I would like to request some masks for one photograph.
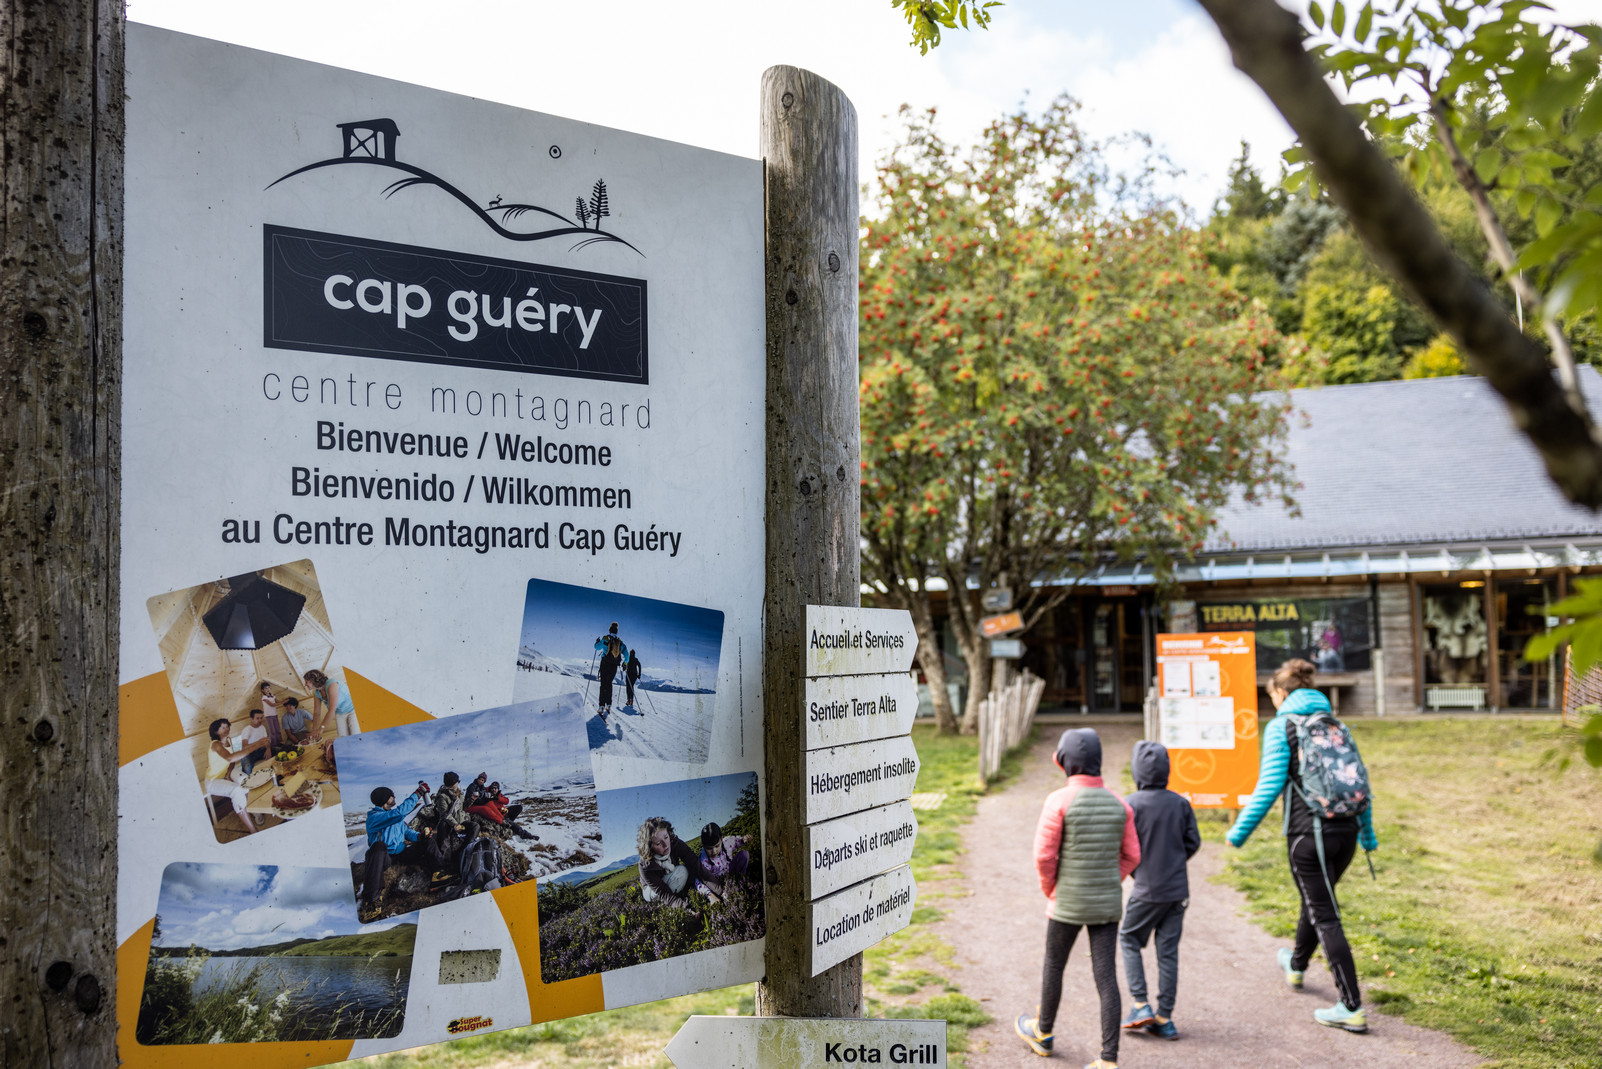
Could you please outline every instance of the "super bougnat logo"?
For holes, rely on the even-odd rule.
[[[505,202],[500,193],[482,203],[441,177],[418,166],[397,159],[396,144],[401,134],[394,119],[381,118],[335,124],[342,134],[343,146],[342,155],[304,165],[275,180],[267,189],[316,169],[337,166],[375,166],[397,171],[406,175],[384,187],[381,195],[387,199],[414,186],[435,186],[451,196],[498,235],[510,241],[529,242],[565,237],[577,238],[570,251],[597,243],[619,243],[639,254],[640,250],[620,236],[603,229],[603,221],[612,214],[609,194],[604,179],[597,178],[592,186],[576,195],[572,216],[535,203]],[[561,149],[553,144],[549,151],[553,159],[561,157]]]
[[[452,1034],[462,1034],[482,1030],[493,1026],[493,1018],[479,1015],[464,1017],[451,1020],[447,1025],[447,1031]]]

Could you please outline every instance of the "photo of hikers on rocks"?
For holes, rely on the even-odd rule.
[[[601,857],[601,827],[594,779],[579,712],[556,714],[524,704],[448,717],[366,733],[343,744],[341,759],[348,788],[345,827],[359,916],[364,921],[404,913],[592,863]]]
[[[699,780],[674,782],[600,792],[600,807],[606,853],[600,864],[540,881],[539,904],[542,980],[549,983],[760,938],[765,934],[757,774],[741,773]]]
[[[528,586],[514,687],[514,700],[548,702],[576,692],[586,713],[586,733],[591,749],[609,755],[699,764],[707,759],[715,713],[724,616],[721,611],[532,578]]]

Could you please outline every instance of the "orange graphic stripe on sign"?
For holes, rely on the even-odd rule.
[[[533,1023],[593,1013],[606,1009],[602,980],[599,974],[546,984],[542,981],[539,953],[538,899],[536,881],[531,878],[520,883],[494,891],[493,898],[509,930],[525,980]]]

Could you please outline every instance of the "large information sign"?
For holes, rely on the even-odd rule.
[[[120,763],[119,1050],[126,1066],[310,1066],[757,979],[764,972],[760,796],[764,333],[761,163],[136,25],[128,33]],[[882,740],[910,702],[895,685],[821,696],[830,745]],[[893,854],[906,835],[894,821],[874,826]]]
[[[1236,808],[1244,804],[1256,785],[1259,763],[1255,653],[1255,636],[1251,633],[1160,634],[1156,636],[1159,695],[1159,738],[1171,754],[1170,788],[1188,799],[1194,806],[1206,808]]]

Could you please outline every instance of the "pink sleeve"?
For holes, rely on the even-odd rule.
[[[1064,807],[1058,791],[1048,796],[1042,811],[1035,837],[1034,850],[1037,870],[1043,895],[1048,898],[1053,897],[1058,874]]]
[[[1126,821],[1120,851],[1120,879],[1128,877],[1140,863],[1141,853],[1132,809],[1126,800],[1123,804],[1126,811]]]

